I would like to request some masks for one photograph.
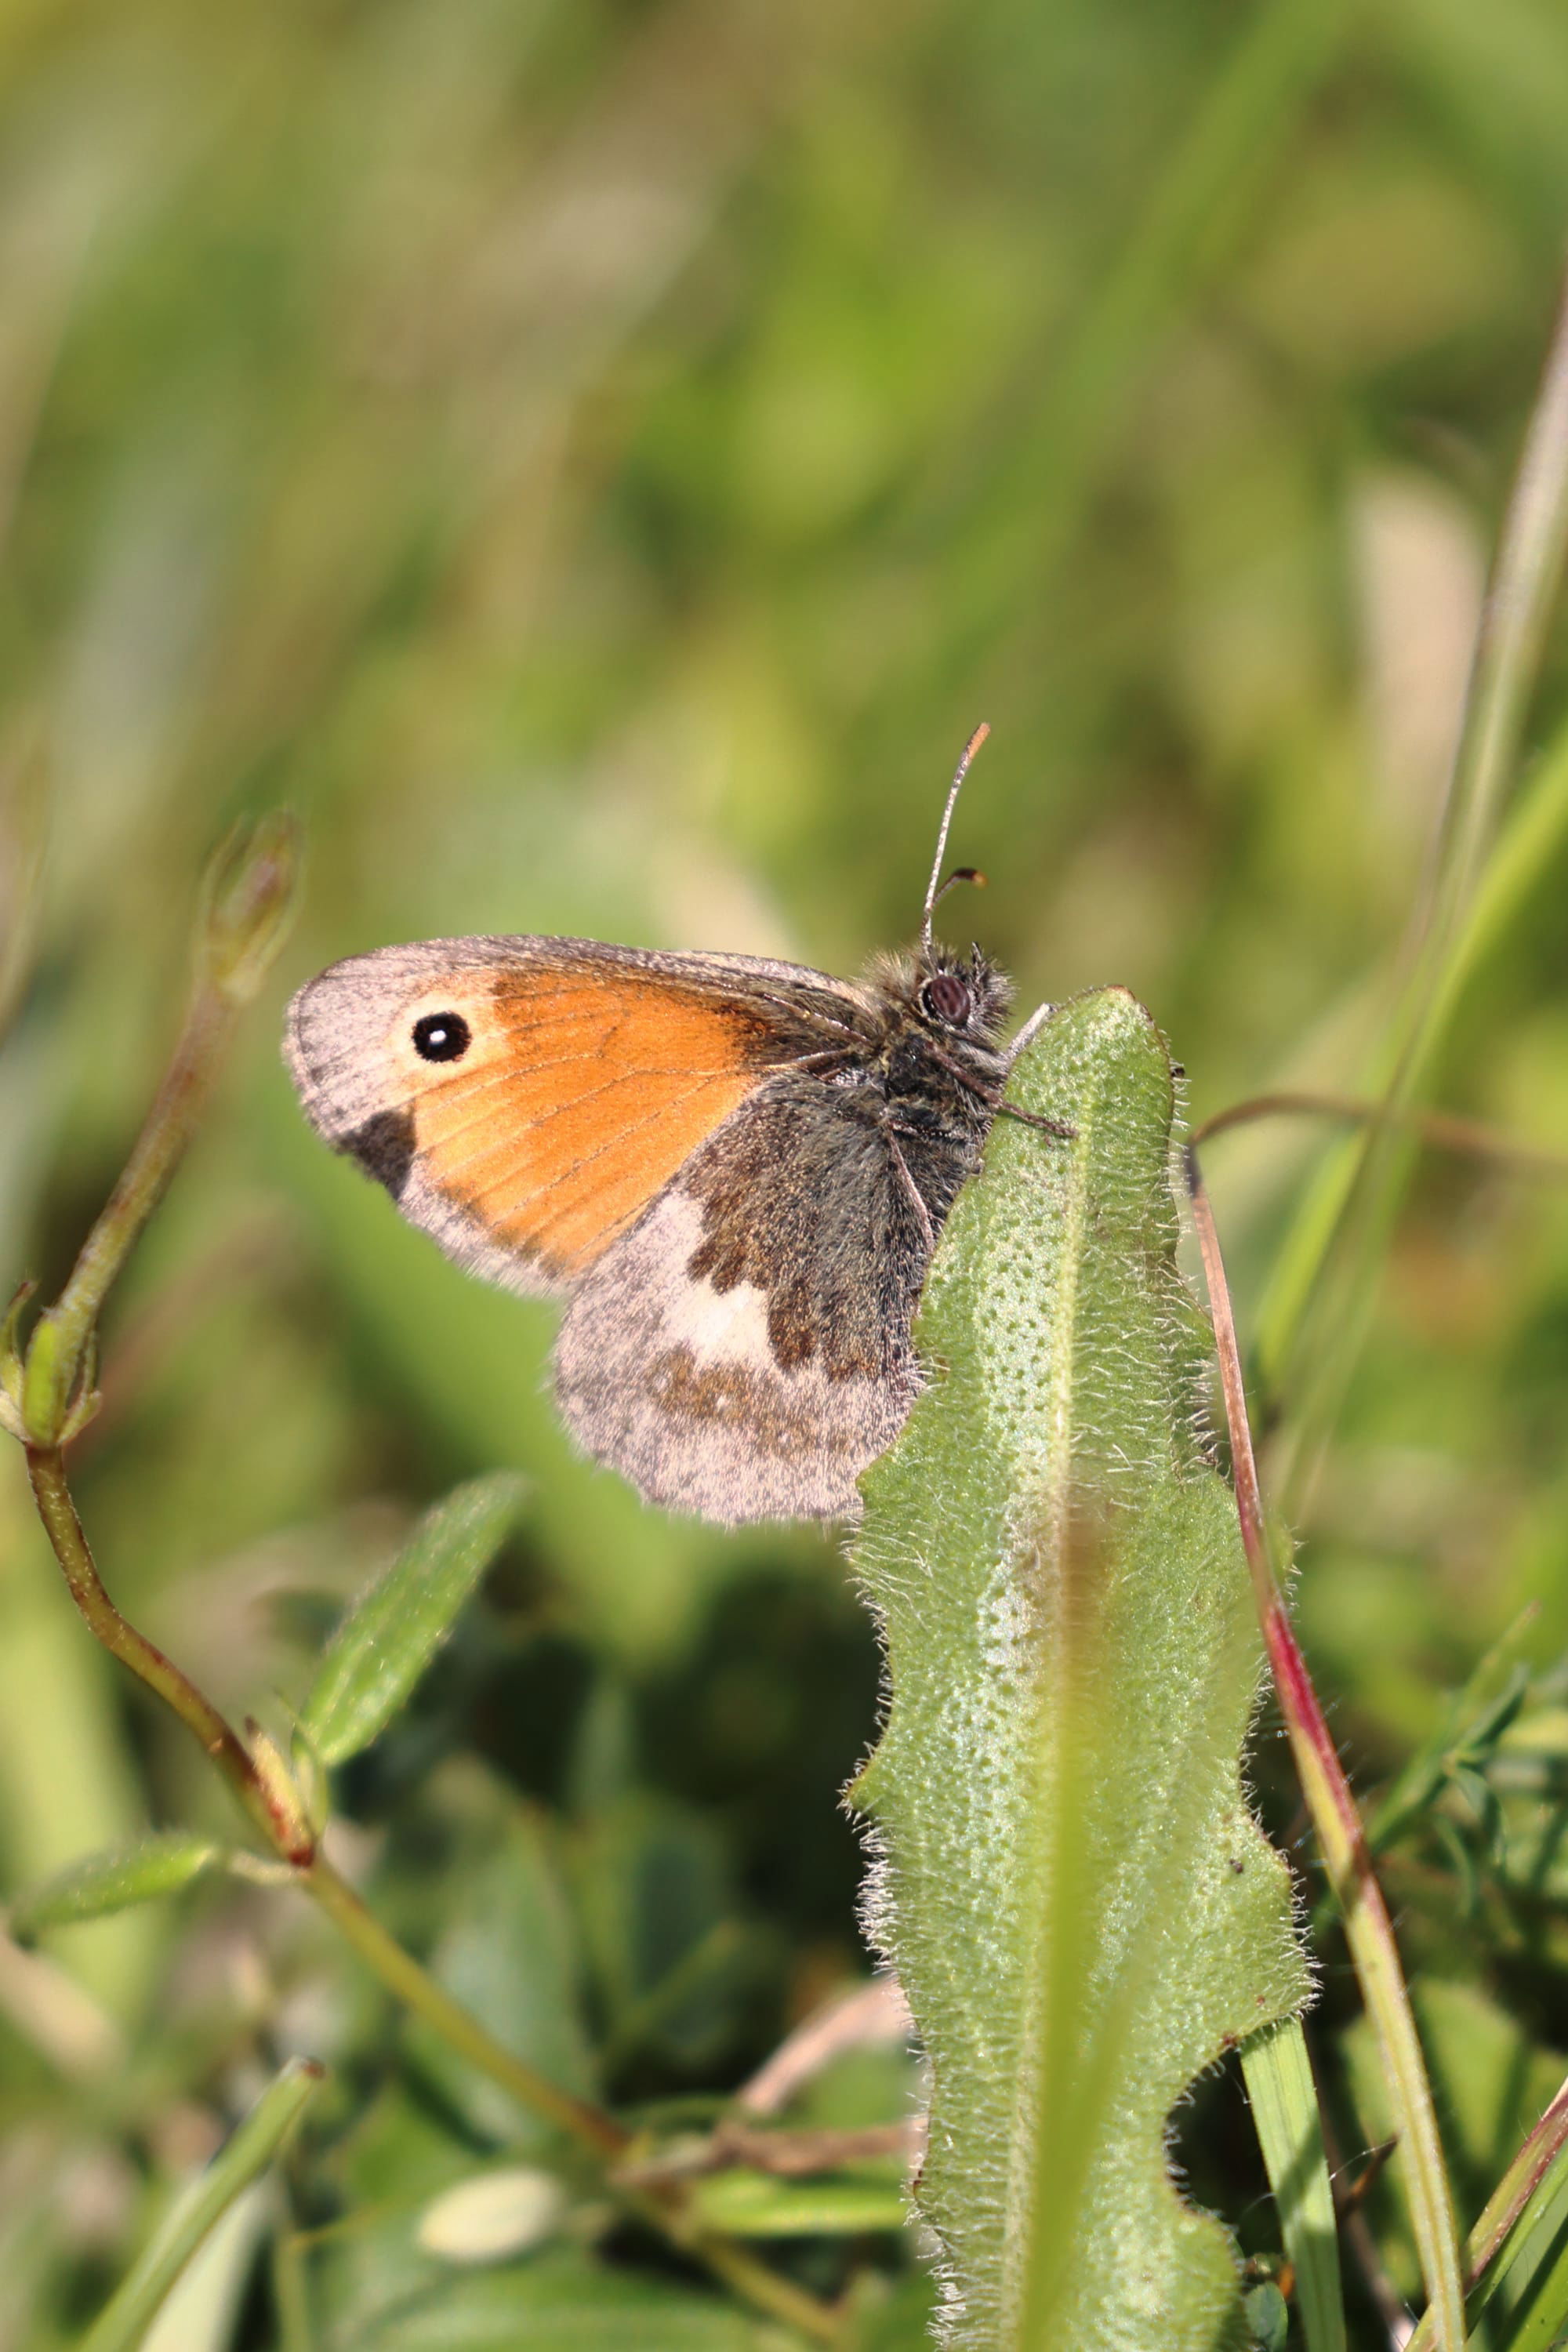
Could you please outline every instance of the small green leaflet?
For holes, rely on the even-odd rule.
[[[226,1859],[226,1850],[213,1842],[174,1832],[151,1835],[136,1843],[88,1855],[18,1895],[10,1908],[6,1924],[16,1938],[26,1942],[54,1927],[104,1916],[176,1892]]]
[[[463,1485],[423,1517],[393,1565],[353,1602],[330,1641],[300,1717],[301,1730],[325,1764],[340,1764],[372,1744],[404,1705],[519,1517],[526,1483],[514,1473],[496,1473]]]
[[[692,2205],[703,2225],[736,2236],[755,2238],[857,2235],[866,2231],[902,2231],[907,2211],[898,2171],[884,2168],[884,2178],[842,2175],[807,2181],[784,2180],[759,2171],[740,2168],[712,2175],[697,2182]]]

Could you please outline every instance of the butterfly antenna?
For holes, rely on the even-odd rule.
[[[955,867],[943,880],[934,894],[932,904],[933,910],[954,887],[968,885],[983,889],[988,887],[988,877],[982,870],[971,867]]]
[[[922,942],[928,957],[932,950],[932,924],[934,908],[941,893],[941,877],[950,828],[958,796],[973,757],[991,731],[988,723],[983,721],[975,730],[963,750],[951,785],[941,824],[936,852],[923,908]]]

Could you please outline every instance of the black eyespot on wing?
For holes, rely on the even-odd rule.
[[[411,1110],[406,1108],[380,1112],[344,1137],[340,1147],[369,1174],[384,1185],[395,1201],[399,1201],[405,1187],[416,1150],[415,1120]]]
[[[472,1038],[471,1028],[462,1015],[454,1012],[441,1012],[423,1015],[413,1026],[412,1038],[416,1050],[423,1059],[436,1064],[458,1060],[468,1051]]]
[[[972,993],[968,983],[955,972],[939,971],[924,982],[920,992],[921,1008],[930,1016],[951,1027],[963,1027],[968,1023],[973,1007]]]

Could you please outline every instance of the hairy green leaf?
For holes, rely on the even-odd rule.
[[[525,1484],[516,1474],[499,1473],[469,1481],[425,1515],[391,1568],[354,1601],[329,1643],[301,1715],[301,1727],[324,1762],[339,1764],[370,1746],[403,1706],[518,1517]]]
[[[16,1896],[8,1915],[9,1930],[20,1940],[28,1940],[52,1927],[100,1917],[174,1893],[223,1860],[222,1849],[214,1843],[182,1832],[155,1833],[133,1844],[88,1855]]]
[[[1196,2072],[1306,1998],[1285,1873],[1246,1807],[1239,1757],[1258,1681],[1259,1644],[1231,1495],[1215,1465],[1205,1410],[1209,1335],[1176,1269],[1170,1059],[1147,1013],[1123,991],[1103,991],[1060,1010],[1017,1066],[1010,1092],[1021,1108],[1072,1124],[1073,1140],[998,1120],[983,1175],[960,1199],[931,1275],[918,1339],[934,1376],[900,1445],[870,1473],[858,1568],[885,1629],[892,1695],[883,1739],[855,1791],[879,1825],[870,1924],[903,1981],[932,2068],[930,2147],[916,2193],[942,2248],[947,2342],[979,2348],[1070,2345],[1075,2352],[1214,2352],[1248,2341],[1234,2253],[1223,2227],[1180,2199],[1166,2160],[1167,2117]]]

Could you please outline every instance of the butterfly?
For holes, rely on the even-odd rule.
[[[910,1325],[939,1234],[999,1111],[1062,1135],[1071,1130],[1003,1102],[1010,1065],[1051,1008],[1044,1007],[1008,1046],[1000,1042],[1012,985],[974,947],[966,958],[935,943],[933,911],[950,883],[939,883],[954,804],[984,727],[968,743],[948,794],[917,947],[877,959],[854,983],[789,963],[737,955],[657,952],[559,937],[468,937],[384,948],[335,964],[299,991],[289,1009],[285,1054],[307,1117],[324,1139],[382,1184],[404,1214],[466,1269],[516,1291],[567,1294],[554,1365],[563,1416],[589,1454],[619,1469],[648,1502],[722,1522],[858,1516],[858,1477],[899,1433],[921,1383]]]

